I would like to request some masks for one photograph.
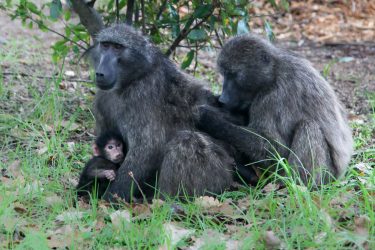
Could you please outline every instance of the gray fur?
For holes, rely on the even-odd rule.
[[[114,129],[120,132],[128,147],[127,156],[118,171],[116,179],[109,188],[109,194],[116,194],[125,199],[130,199],[132,180],[128,174],[130,170],[143,190],[147,188],[147,184],[154,185],[156,174],[161,173],[158,181],[161,193],[169,195],[176,195],[179,186],[183,185],[188,195],[201,195],[207,192],[220,192],[227,188],[233,177],[227,173],[232,170],[233,159],[219,144],[214,146],[215,140],[196,131],[193,116],[193,106],[213,103],[217,101],[209,90],[204,89],[198,81],[182,72],[159,51],[155,46],[133,29],[124,25],[115,25],[100,32],[97,37],[99,42],[108,42],[122,44],[125,48],[120,57],[121,61],[133,60],[138,58],[132,58],[135,53],[143,58],[147,58],[148,62],[142,65],[122,67],[119,63],[117,79],[114,87],[108,90],[98,90],[95,98],[94,113],[96,120],[96,133]],[[92,56],[94,65],[98,65],[100,56],[100,46],[95,47]],[[131,71],[146,67],[137,79],[132,79]]]
[[[208,133],[233,145],[241,152],[246,154],[251,161],[261,161],[271,157],[274,149],[292,165],[300,174],[305,183],[311,180],[310,175],[314,175],[315,184],[327,183],[331,179],[322,173],[326,171],[332,176],[337,177],[346,172],[353,150],[353,144],[351,132],[344,110],[330,85],[308,61],[285,50],[278,48],[269,42],[254,35],[246,35],[230,39],[224,47],[218,58],[219,71],[223,74],[227,82],[227,88],[224,84],[221,100],[231,104],[234,109],[241,109],[249,114],[249,121],[246,127],[241,127],[226,123],[217,118],[203,107],[201,111],[200,126]],[[262,164],[265,168],[271,164],[267,162]]]

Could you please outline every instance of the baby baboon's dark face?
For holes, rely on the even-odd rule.
[[[124,159],[124,154],[123,145],[121,141],[114,139],[112,139],[108,141],[103,150],[104,157],[109,160],[116,164],[122,162]]]

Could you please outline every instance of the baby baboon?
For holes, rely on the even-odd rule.
[[[136,185],[132,185],[134,177],[142,189],[147,188],[147,184],[154,185],[157,177],[158,186],[162,194],[171,195],[177,195],[184,191],[186,195],[201,195],[206,192],[219,193],[232,184],[234,160],[221,144],[216,143],[214,139],[203,133],[199,132],[195,129],[193,106],[204,105],[216,105],[217,99],[195,79],[183,73],[151,43],[146,38],[129,26],[118,24],[102,30],[97,37],[98,43],[91,49],[90,54],[95,68],[98,91],[95,98],[94,113],[96,120],[96,129],[99,134],[108,130],[116,130],[120,132],[123,140],[127,142],[128,150],[127,156],[119,169],[115,180],[111,184],[104,198],[109,199],[115,194],[129,201],[132,188],[135,196],[139,193]],[[129,177],[129,171],[134,174]]]
[[[97,139],[93,147],[94,153],[94,157],[87,163],[80,176],[79,182],[77,186],[77,193],[78,197],[85,196],[96,190],[98,198],[102,197],[108,187],[110,182],[115,180],[117,170],[125,158],[126,150],[126,145],[124,144],[120,135],[112,131],[108,131],[100,135]]]
[[[296,168],[305,183],[312,180],[317,184],[327,183],[333,177],[337,177],[344,173],[347,168],[352,152],[352,138],[351,133],[344,110],[329,84],[324,79],[312,66],[308,61],[284,50],[276,47],[269,42],[253,35],[246,35],[233,38],[226,43],[218,58],[218,67],[220,72],[224,77],[223,90],[219,100],[229,110],[248,114],[249,120],[247,126],[238,126],[223,119],[210,109],[204,106],[200,107],[199,127],[214,137],[230,144],[246,157],[246,161],[255,161],[263,167],[271,166],[266,160],[274,157],[276,151],[283,157],[287,159],[290,165]]]

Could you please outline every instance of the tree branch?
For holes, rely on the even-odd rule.
[[[14,76],[27,77],[31,77],[39,79],[44,79],[53,80],[59,77],[47,76],[35,75],[19,72],[2,72],[0,75],[7,76]],[[78,82],[91,83],[95,83],[91,80],[87,79],[88,80],[76,78],[69,79],[67,78],[63,78],[61,79],[67,82]]]
[[[146,32],[146,28],[145,21],[146,20],[145,17],[145,5],[144,0],[141,0],[141,5],[142,21],[142,32],[144,33]]]
[[[212,2],[212,6],[211,11],[201,18],[201,20],[195,24],[191,29],[190,27],[191,25],[194,20],[194,14],[191,15],[187,21],[184,28],[181,31],[174,41],[165,54],[165,55],[169,57],[175,50],[181,41],[185,39],[190,32],[191,31],[197,28],[203,24],[213,13],[215,9],[219,6],[220,6],[220,1],[214,0]]]
[[[126,17],[125,23],[129,25],[132,25],[132,21],[134,10],[134,4],[135,0],[128,0],[127,4]]]
[[[82,49],[84,50],[88,49],[77,42],[65,36],[65,35],[58,32],[50,28],[41,21],[35,19],[31,16],[28,15],[27,18],[28,18],[33,22],[41,26],[46,29],[50,32],[62,37],[63,38],[68,41],[76,45]],[[81,41],[88,45],[85,41],[81,39]]]
[[[159,20],[162,14],[165,9],[167,4],[167,0],[164,0],[161,5],[159,10],[156,16],[156,20]]]
[[[94,42],[96,41],[96,35],[100,30],[104,28],[104,24],[101,15],[93,8],[88,5],[85,1],[86,0],[73,0],[75,1],[70,1],[72,5],[74,11],[79,15],[80,21],[82,24],[88,31],[90,35]]]
[[[165,55],[169,57],[175,50],[181,41],[185,39],[190,32],[192,30],[196,29],[210,17],[213,12],[214,8],[213,8],[211,12],[204,17],[197,23],[192,27],[194,28],[188,28],[190,27],[190,23],[194,20],[193,14],[186,23],[185,27],[183,28],[172,44],[168,49]]]

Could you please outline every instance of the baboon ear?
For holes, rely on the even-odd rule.
[[[100,156],[100,152],[99,148],[95,142],[92,146],[93,151],[93,155],[96,156]]]

